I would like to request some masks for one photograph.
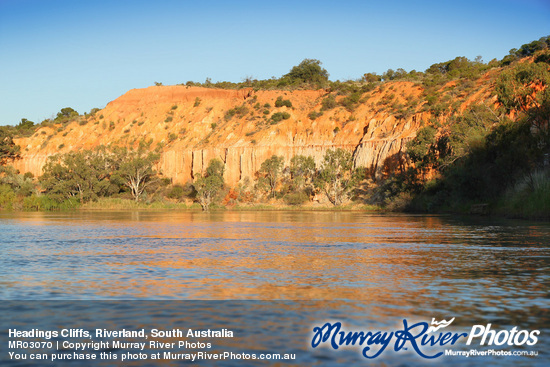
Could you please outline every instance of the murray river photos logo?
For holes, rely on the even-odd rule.
[[[406,351],[411,350],[423,358],[432,359],[445,355],[458,356],[497,355],[526,355],[535,356],[537,352],[520,351],[515,354],[508,351],[479,351],[472,349],[466,351],[462,350],[441,350],[464,342],[466,346],[497,346],[501,347],[532,346],[538,342],[539,330],[520,330],[516,327],[500,330],[492,329],[492,324],[480,325],[473,325],[469,332],[455,332],[444,329],[451,325],[455,318],[438,321],[432,319],[431,325],[426,322],[409,323],[407,319],[403,319],[403,328],[391,331],[346,331],[340,322],[327,322],[323,325],[314,327],[311,343],[312,349],[321,346],[326,346],[335,350],[347,346],[360,347],[362,356],[369,359],[373,359],[381,355],[384,351],[393,349],[394,352]]]

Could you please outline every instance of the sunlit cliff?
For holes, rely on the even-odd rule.
[[[246,178],[253,179],[262,162],[273,155],[284,156],[286,165],[295,154],[311,155],[319,165],[327,149],[342,148],[353,152],[354,165],[367,167],[373,175],[382,174],[406,163],[403,153],[407,142],[415,136],[418,129],[433,116],[426,106],[423,84],[404,81],[383,83],[362,95],[360,100],[352,109],[340,105],[321,112],[322,102],[331,91],[325,90],[297,90],[293,91],[240,89],[234,90],[182,86],[156,86],[132,90],[111,102],[103,109],[89,115],[83,116],[65,125],[55,124],[40,127],[32,136],[15,140],[21,147],[21,158],[15,162],[16,168],[22,172],[30,172],[37,176],[42,175],[42,168],[49,155],[109,144],[136,146],[145,144],[151,150],[157,149],[162,155],[157,168],[175,183],[183,183],[191,180],[205,169],[212,158],[220,158],[225,164],[225,179],[231,186]],[[440,94],[459,104],[461,109],[470,104],[485,101],[494,102],[490,72],[462,90],[453,82],[447,83],[439,90]],[[291,102],[291,106],[275,107],[278,96]],[[277,112],[288,113],[287,119],[276,121],[271,117]],[[332,91],[338,102],[345,98]]]

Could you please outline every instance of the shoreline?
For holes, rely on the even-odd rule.
[[[108,211],[175,211],[198,212],[244,212],[248,211],[273,212],[281,211],[294,212],[356,212],[386,214],[417,215],[453,215],[476,218],[523,220],[542,222],[550,222],[550,216],[526,215],[521,210],[511,211],[499,204],[482,204],[488,206],[488,210],[479,213],[468,210],[443,210],[430,212],[419,210],[391,210],[374,205],[353,203],[340,206],[334,206],[327,204],[288,205],[281,203],[264,203],[226,206],[220,205],[212,205],[208,211],[203,211],[198,203],[181,203],[156,201],[150,203],[136,202],[130,199],[110,198],[71,207],[58,207],[51,210],[45,209],[0,209],[0,212],[60,212],[77,211],[81,212]]]
[[[341,206],[323,205],[325,204],[313,205],[301,205],[297,206],[282,204],[267,204],[257,203],[259,204],[225,206],[221,205],[212,205],[208,211],[212,212],[235,211],[330,211],[352,211],[375,212],[390,212],[379,207],[365,204],[350,204]],[[75,209],[76,210],[170,210],[203,211],[198,203],[194,203],[190,204],[186,203],[157,202],[148,203],[137,203],[132,200],[122,199],[108,199],[100,201],[87,203]]]

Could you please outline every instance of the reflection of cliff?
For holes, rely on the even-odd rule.
[[[465,326],[505,318],[512,325],[549,325],[547,301],[550,232],[544,223],[525,226],[482,218],[458,218],[450,216],[412,216],[362,213],[357,211],[334,212],[266,211],[231,212],[155,211],[78,211],[66,213],[32,212],[9,214],[12,230],[4,231],[5,242],[22,244],[5,248],[15,260],[5,273],[2,291],[6,298],[59,297],[60,293],[83,299],[300,300],[333,300],[340,306],[354,299],[358,301],[341,311],[326,302],[319,305],[331,313],[330,320],[357,314],[362,318],[367,314],[374,323],[384,319],[391,325],[403,319],[429,321],[434,314],[438,320],[456,316],[453,326]],[[85,304],[97,308],[97,302]],[[166,316],[161,309],[154,313]],[[262,303],[250,302],[251,307]]]
[[[231,299],[332,300],[363,300],[371,305],[388,304],[405,307],[411,298],[394,297],[389,290],[397,293],[412,292],[415,298],[424,297],[426,292],[422,287],[409,290],[408,285],[416,282],[410,265],[417,263],[423,266],[431,263],[428,256],[416,256],[418,249],[392,245],[403,235],[412,242],[419,236],[415,230],[402,230],[416,219],[358,215],[352,212],[318,212],[314,214],[301,212],[223,212],[215,213],[189,212],[143,213],[145,217],[139,219],[139,233],[128,241],[128,247],[112,246],[96,248],[97,253],[104,256],[109,269],[122,269],[126,272],[136,272],[131,282],[126,279],[114,279],[108,283],[81,284],[89,290],[108,297],[127,292],[141,298]],[[116,213],[117,226],[135,225],[136,220],[129,213]],[[79,214],[88,221],[98,217],[98,212]]]
[[[159,165],[164,175],[182,183],[190,180],[205,168],[211,158],[219,158],[226,163],[225,172],[227,183],[234,184],[247,177],[252,178],[264,160],[275,154],[284,156],[286,163],[296,154],[312,155],[319,164],[327,149],[343,148],[354,152],[355,164],[371,168],[374,174],[399,163],[406,142],[414,137],[423,120],[428,118],[422,110],[421,87],[410,82],[394,82],[385,84],[384,90],[376,89],[363,95],[362,101],[353,112],[339,106],[312,120],[309,116],[311,112],[320,110],[326,91],[281,91],[225,90],[178,86],[159,86],[133,90],[111,102],[102,111],[65,126],[58,125],[40,128],[33,136],[16,140],[22,149],[22,159],[15,163],[20,171],[39,175],[48,155],[110,143],[137,146],[141,141],[150,143],[150,149],[161,148],[162,153]],[[391,105],[406,104],[411,101],[417,101],[407,114],[401,114]],[[277,112],[288,112],[291,118],[274,123],[270,117]],[[292,107],[275,107],[275,100],[280,96],[292,102]],[[385,162],[391,156],[394,162]]]

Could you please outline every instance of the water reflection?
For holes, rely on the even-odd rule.
[[[505,312],[507,321],[548,322],[549,257],[550,227],[542,223],[495,222],[435,216],[376,215],[355,212],[138,212],[110,212],[35,213],[0,214],[1,287],[0,299],[192,299],[215,300],[241,299],[266,300],[353,300],[368,305],[374,314],[383,315],[461,314],[473,319],[490,315],[498,319]]]

